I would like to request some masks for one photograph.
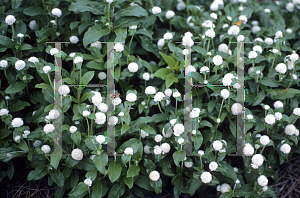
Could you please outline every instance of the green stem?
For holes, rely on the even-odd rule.
[[[271,78],[277,74],[276,72],[275,74],[274,74],[270,77],[268,78]]]
[[[166,111],[161,101],[160,103],[161,107],[165,110],[163,111]]]
[[[91,134],[93,137],[93,124],[94,120],[92,118],[91,123]],[[95,115],[95,110],[96,106],[94,106],[93,112]]]
[[[156,21],[157,16],[155,14],[155,19],[150,32],[151,33],[154,27],[154,25]]]
[[[89,131],[90,131],[89,127],[89,123],[87,117],[85,117],[87,122],[88,130],[88,137],[89,135]]]
[[[208,41],[207,51],[208,53],[210,42],[210,38]]]
[[[263,148],[260,153],[261,155],[263,151],[264,150],[266,146],[265,144]]]
[[[189,4],[189,0],[187,0],[187,7],[186,5],[187,11],[187,15],[190,16],[190,13],[188,8]]]
[[[220,118],[220,115],[222,110],[223,104],[225,99],[223,99],[221,105],[219,113],[218,118]]]
[[[12,37],[13,39],[14,35],[14,25],[12,23],[12,35],[13,33]]]
[[[230,49],[231,39],[230,37],[229,41],[228,48],[227,54],[228,53]]]
[[[170,33],[172,30],[172,25],[170,21],[169,23],[169,27]]]
[[[158,101],[158,106],[161,113],[163,113],[160,106],[159,102]]]
[[[295,125],[294,124],[297,120],[299,118],[295,119],[295,121],[291,124]]]
[[[210,102],[210,98],[207,90],[205,86],[204,88],[205,90],[209,100]]]
[[[274,65],[275,59],[274,57],[273,61],[270,71],[268,75],[269,78],[272,71]]]
[[[148,106],[150,97],[150,95],[148,95],[147,106],[149,108]]]
[[[175,114],[177,114],[177,98],[176,101],[176,109]]]
[[[130,55],[130,51],[131,45],[133,39],[134,33],[131,37],[131,39],[129,45],[129,50],[127,58],[127,65],[128,63],[128,56]]]
[[[4,68],[4,73],[7,80],[8,80],[7,73],[6,72],[6,68]]]
[[[79,104],[80,101],[81,89],[81,88],[80,86],[78,89],[78,100],[77,98]],[[79,85],[81,85],[81,77],[82,73],[81,68],[80,66],[80,78]]]
[[[45,154],[45,157],[49,160],[47,161],[51,162],[48,156]]]
[[[48,71],[47,75],[52,89],[54,90],[54,87],[50,78],[49,72]]]

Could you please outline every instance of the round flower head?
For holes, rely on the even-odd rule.
[[[91,47],[95,47],[99,49],[103,48],[102,47],[102,46],[101,42],[97,41],[95,43],[91,43]]]
[[[98,135],[96,138],[96,141],[100,144],[104,143],[106,141],[106,137],[102,135]]]
[[[69,129],[70,133],[75,133],[77,131],[77,127],[75,126],[71,126]]]
[[[253,164],[255,164],[257,166],[261,166],[262,165],[264,160],[262,155],[260,154],[256,154],[251,158],[253,159],[251,159]]]
[[[65,96],[70,92],[70,90],[68,86],[66,85],[61,85],[58,90],[59,94]]]
[[[262,175],[257,179],[258,184],[263,187],[266,186],[267,186],[268,182],[268,180],[266,176]]]
[[[283,152],[285,154],[289,154],[291,150],[291,146],[290,145],[285,143],[286,144],[283,144],[280,148],[281,152]]]
[[[5,22],[9,25],[13,25],[11,24],[15,23],[16,19],[13,15],[9,15],[5,18]]]
[[[34,31],[38,29],[38,26],[35,20],[31,20],[33,21],[30,21],[29,26],[30,29]]]
[[[84,184],[88,186],[92,186],[92,180],[88,178],[89,179],[85,179],[84,182]]]
[[[145,94],[147,95],[151,94],[155,94],[156,92],[155,88],[152,86],[148,86],[145,90]]]
[[[149,149],[151,148],[147,145],[144,146],[144,151],[146,154],[150,154],[151,153]]]
[[[275,33],[275,37],[278,38],[279,38],[283,37],[283,35],[282,31],[278,31]]]
[[[274,104],[275,109],[279,108],[283,108],[283,103],[280,101],[276,101]]]
[[[52,9],[51,13],[56,16],[59,17],[62,15],[62,11],[59,9],[57,8],[53,8],[55,9]]]
[[[50,53],[52,56],[55,55],[59,54],[59,50],[56,48],[52,48],[50,51]]]
[[[204,183],[208,183],[212,180],[212,176],[211,173],[210,173],[206,171],[202,172],[202,173],[200,177],[201,181]]]
[[[131,25],[133,26],[129,26],[129,30],[130,29],[134,30],[137,29],[137,25]]]
[[[282,116],[283,117],[281,113],[280,112],[276,112],[275,115],[275,119],[277,120],[281,120]]]
[[[169,152],[170,150],[170,144],[166,143],[162,143],[164,144],[161,144],[160,148],[162,149],[163,154],[165,154]]]
[[[98,77],[101,81],[102,80],[106,79],[107,76],[105,72],[100,72],[98,73]]]
[[[75,149],[71,152],[71,156],[74,160],[78,160],[78,161],[83,159],[83,153],[81,149],[75,148],[77,149]]]
[[[218,166],[217,162],[214,162],[214,161],[210,163],[209,166],[210,171],[216,171],[218,167]]]
[[[175,125],[173,129],[174,133],[174,135],[178,137],[179,136],[184,132],[184,125],[180,123],[179,123]]]
[[[10,112],[6,109],[1,109],[0,112],[0,116],[6,115]]]
[[[294,135],[295,131],[296,131],[296,127],[294,125],[290,124],[286,126],[285,129],[285,133],[288,135]]]
[[[239,103],[234,103],[231,108],[232,114],[235,115],[236,115],[242,112],[242,105]]]
[[[221,94],[220,92],[222,98],[225,99],[227,99],[228,98],[230,94],[228,90],[226,89],[221,90]]]
[[[156,155],[160,155],[162,152],[162,150],[157,144],[154,148],[154,154]]]
[[[170,33],[165,33],[163,37],[165,40],[169,40],[173,38],[173,35]]]
[[[260,142],[262,145],[266,145],[269,144],[270,140],[270,138],[268,136],[264,135],[260,137]]]
[[[113,116],[109,118],[108,124],[111,125],[115,126],[118,122],[118,118],[115,116]]]
[[[183,46],[187,46],[192,47],[194,44],[194,42],[190,36],[184,36],[182,39],[182,44]]]
[[[50,119],[54,119],[58,118],[60,114],[58,110],[54,109],[50,111],[49,114]]]
[[[124,46],[120,43],[116,43],[114,46],[114,48],[116,51],[117,52],[122,52],[124,50]]]
[[[273,43],[273,39],[268,37],[269,38],[266,38],[264,42],[268,45],[272,45]]]
[[[179,138],[177,142],[179,143],[177,144],[183,144],[184,143],[184,139],[183,138]]]
[[[237,41],[240,42],[244,41],[245,37],[246,36],[240,35],[237,37]]]
[[[208,29],[205,33],[206,36],[212,38],[216,37],[215,36],[215,33],[213,29],[211,28],[212,29]]]
[[[252,156],[254,153],[254,149],[251,144],[247,143],[246,143],[243,149],[243,151],[244,155],[248,156]]]
[[[129,155],[133,155],[133,149],[130,147],[129,147],[124,150],[124,154]]]
[[[106,0],[107,3],[111,4],[113,1],[114,0]]]
[[[219,55],[215,55],[217,56],[214,56],[212,60],[215,65],[218,66],[222,64],[223,62],[223,58]]]
[[[209,68],[207,66],[203,66],[202,68],[201,66],[200,73],[209,72]]]
[[[75,64],[77,64],[83,62],[83,58],[79,56],[77,56],[76,58],[75,56],[74,63]]]
[[[160,177],[160,173],[157,171],[151,171],[149,175],[150,180],[154,181],[158,181]]]
[[[51,72],[51,67],[49,66],[44,66],[43,69],[44,73],[46,73],[47,74],[50,70]]]
[[[5,60],[1,60],[0,63],[0,67],[5,68],[8,66],[8,62]]]
[[[294,53],[290,55],[290,58],[292,62],[294,62],[298,60],[299,59],[299,55],[298,54],[294,52]]]
[[[157,92],[154,97],[154,101],[157,102],[159,102],[163,100],[163,96],[164,98],[165,96],[163,92]]]
[[[257,45],[253,47],[253,51],[257,51],[261,54],[262,53],[262,49],[261,46]]]
[[[18,60],[17,62],[16,60],[15,67],[18,71],[19,71],[25,68],[26,65],[24,61],[22,60]]]
[[[52,124],[47,124],[43,127],[45,128],[43,129],[46,134],[53,132],[55,129],[54,125]]]
[[[293,110],[293,114],[298,115],[296,116],[300,116],[300,108],[296,107],[298,108],[296,108]]]
[[[235,25],[234,25],[230,27],[227,32],[229,36],[230,35],[238,35],[240,31],[240,30],[239,26]]]
[[[294,4],[290,2],[286,4],[286,8],[289,12],[293,12],[294,10]]]
[[[221,141],[217,140],[213,142],[213,147],[216,151],[220,151],[222,149],[222,145],[223,146]]]
[[[269,116],[268,114],[265,118],[265,122],[270,125],[271,125],[275,123],[275,116],[271,114]]]
[[[275,69],[278,73],[285,74],[287,70],[287,66],[283,63],[279,63],[275,68]]]
[[[164,39],[162,38],[161,40],[160,38],[157,44],[159,46],[163,46],[164,44]]]
[[[86,110],[85,109],[82,113],[83,116],[86,117],[87,117],[91,114],[90,111]]]
[[[18,34],[17,35],[18,38],[23,38],[24,36],[24,34],[20,33]]]
[[[228,183],[225,183],[221,185],[220,188],[221,193],[230,192],[231,187],[230,186]]]
[[[150,74],[148,73],[143,73],[143,76],[142,76],[145,81],[146,79],[146,81],[150,80]]]
[[[251,51],[248,55],[248,58],[251,59],[255,59],[257,57],[257,53],[255,51]]]
[[[189,168],[193,166],[193,162],[184,162],[185,167]]]
[[[106,113],[108,109],[108,105],[104,103],[100,103],[97,107],[100,111],[105,113],[105,111]]]
[[[41,148],[42,151],[46,154],[50,152],[51,150],[50,146],[48,145],[43,145]]]
[[[176,9],[179,11],[184,10],[186,8],[186,4],[182,1],[181,1],[176,5]]]
[[[23,118],[14,118],[11,123],[12,127],[17,128],[17,127],[21,127],[24,123],[22,119]]]
[[[167,11],[165,16],[166,16],[167,19],[170,19],[174,17],[175,16],[175,12],[171,10]]]
[[[217,14],[215,13],[211,13],[210,16],[215,19],[217,19]]]
[[[33,147],[35,147],[35,148],[41,145],[42,142],[39,140],[35,140],[34,144],[33,142]]]
[[[97,112],[95,115],[96,117],[95,122],[98,124],[104,124],[106,120],[106,115],[105,114],[101,112]]]
[[[128,70],[133,73],[134,73],[138,71],[138,64],[133,62],[128,65]]]
[[[136,94],[132,93],[130,93],[126,96],[126,100],[130,102],[134,102],[138,99],[137,98]]]
[[[154,14],[158,14],[162,12],[160,11],[162,11],[160,7],[156,6],[152,8],[152,13]]]

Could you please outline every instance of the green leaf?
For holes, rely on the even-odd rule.
[[[0,129],[0,140],[5,138],[10,135],[13,131],[12,130],[4,129]]]
[[[199,149],[202,144],[203,140],[202,134],[200,133],[201,134],[194,135],[192,136],[192,140],[194,143],[194,147],[197,151]]]
[[[175,69],[175,65],[177,61],[176,59],[171,56],[169,56],[161,52],[160,53],[164,60],[171,69]]]
[[[154,189],[156,194],[158,194],[162,193],[162,182],[161,177],[158,181],[154,181],[150,180],[150,184]]]
[[[103,70],[104,68],[104,64],[103,63],[99,63],[95,61],[89,61],[85,66],[85,67],[98,70]]]
[[[174,164],[175,162],[176,166],[179,166],[179,162],[185,160],[183,159],[187,156],[186,155],[185,151],[177,151],[173,153]]]
[[[130,126],[126,124],[123,124],[122,128],[121,126],[121,135],[125,133],[129,128],[130,130]]]
[[[76,9],[81,12],[85,12],[88,11],[96,15],[102,15],[104,12],[104,6],[102,6],[100,2],[87,0],[81,1],[82,0],[78,0],[75,2],[71,3],[71,4],[68,9],[70,11],[72,11]]]
[[[28,7],[23,10],[23,14],[27,15],[28,16],[34,16],[46,14],[45,13],[43,9],[38,9],[34,6],[29,6],[31,7]]]
[[[87,138],[86,136],[85,143],[88,148],[92,150],[96,150],[99,144],[97,141],[96,143],[95,136],[88,136]]]
[[[28,175],[27,176],[27,180],[29,181],[34,180],[38,180],[44,177],[47,173],[47,168],[43,166],[39,166],[34,170],[30,171]]]
[[[22,1],[23,0],[13,0],[11,1],[12,7],[12,9],[16,9],[21,5]]]
[[[143,17],[134,17],[130,16],[132,17],[122,17],[117,20],[114,20],[114,28],[117,29],[126,28],[133,25],[136,25],[144,21],[146,19]]]
[[[115,15],[115,17],[124,17],[128,16],[143,17],[148,17],[148,15],[147,11],[140,6],[138,5],[134,6],[130,6],[124,9],[119,10]]]
[[[135,165],[131,165],[128,170],[127,173],[127,177],[132,177],[137,176],[140,170],[140,167],[139,167]]]
[[[265,96],[265,93],[262,89],[255,98],[253,102],[252,106],[255,106],[259,104],[264,100]]]
[[[235,182],[237,178],[236,172],[233,170],[232,166],[231,166],[224,161],[220,162],[218,166],[217,171],[222,172],[220,173],[227,177],[231,178],[233,183],[235,183]]]
[[[168,74],[167,73],[165,84],[166,82],[166,89],[168,89],[174,82],[177,83],[178,83],[178,79],[173,72]]]
[[[91,27],[90,27],[86,33],[84,35],[83,40],[83,44],[85,48],[86,48],[88,44],[93,43],[99,40],[101,37],[110,33],[110,30],[107,28],[105,28],[101,25],[96,25]]]
[[[103,174],[105,174],[106,168],[105,170],[105,166],[106,166],[108,162],[108,158],[107,154],[103,154],[99,156],[95,156],[93,159],[93,161],[98,171],[102,173]]]
[[[18,148],[22,149],[20,150],[28,151],[29,149],[27,144],[25,140],[23,140],[18,144]]]
[[[275,98],[273,99],[282,99],[293,98],[296,94],[300,94],[300,90],[292,88],[287,89],[289,90],[281,89],[276,90],[277,95],[273,97]]]
[[[8,94],[13,94],[18,92],[22,90],[26,87],[27,84],[23,82],[17,82],[13,84],[12,84],[8,87],[6,88],[5,93]]]
[[[187,181],[189,187],[189,191],[188,191],[191,196],[193,196],[195,193],[197,189],[199,189],[202,183],[201,181],[192,177],[193,178],[190,178],[188,182]]]
[[[265,77],[263,78],[260,80],[259,79],[259,83],[260,83],[266,86],[273,87],[278,87],[279,85],[277,81],[273,79]]]
[[[20,111],[21,110],[28,106],[31,106],[30,103],[19,100],[18,101],[9,107],[9,111],[12,112]]]
[[[201,53],[203,55],[207,56],[207,51],[203,48],[199,46],[194,46],[192,49],[199,53]]]
[[[8,37],[1,35],[0,36],[0,44],[1,44],[7,47],[7,48],[14,49],[15,47],[14,42],[9,39]]]
[[[33,47],[31,45],[24,43],[23,43],[20,48],[19,50],[31,50]]]
[[[85,73],[82,78],[82,85],[86,85],[91,81],[94,76],[95,72],[94,71],[90,71],[86,73]]]
[[[127,36],[127,29],[125,28],[123,29],[118,29],[114,31],[116,33],[117,37],[115,38],[115,42],[124,42]]]
[[[149,134],[156,135],[156,131],[151,127],[148,125],[145,126],[141,128],[143,129],[140,130],[143,130],[147,133]]]
[[[141,34],[146,36],[152,39],[152,36],[149,30],[143,29],[139,29],[134,33],[137,34]]]
[[[13,178],[14,172],[14,165],[12,161],[8,161],[8,162],[7,166],[8,165],[7,175],[10,180]]]
[[[113,185],[108,195],[108,198],[115,198],[122,197],[122,195],[123,195],[125,191],[125,187],[124,183],[117,183]]]
[[[63,189],[64,185],[65,178],[64,177],[62,172],[58,169],[58,170],[55,171],[55,173],[51,173],[51,179],[57,184],[59,188]]]
[[[100,180],[100,181],[95,182],[92,186],[93,187],[92,191],[92,195],[91,198],[100,198],[104,196],[105,196],[106,192],[107,194],[108,188],[104,187],[102,183],[104,182]]]
[[[71,22],[70,25],[70,29],[72,30],[78,26],[81,22],[82,21],[73,21],[75,22]]]
[[[51,156],[50,163],[56,170],[58,166],[61,158],[62,158],[62,149],[58,149],[54,150],[54,151]]]
[[[108,167],[108,174],[109,178],[112,183],[116,181],[120,176],[122,170],[122,166],[119,164],[115,162],[111,162]]]
[[[166,80],[166,76],[171,73],[173,73],[171,69],[166,68],[162,68],[158,70],[154,73],[155,78],[156,77],[161,78],[164,80]]]
[[[80,182],[76,187],[72,189],[68,195],[71,196],[78,196],[82,197],[86,194],[89,192],[87,192],[88,190],[88,186],[86,185],[82,182]]]
[[[123,180],[130,190],[131,188],[132,190],[133,184],[133,178],[131,177],[123,177]]]
[[[135,181],[135,184],[140,187],[149,191],[153,191],[153,189],[150,184],[150,180],[149,177],[147,177],[143,175],[139,175]]]
[[[76,145],[79,146],[81,141],[81,133],[79,131],[75,131],[77,132],[71,134],[71,138]]]

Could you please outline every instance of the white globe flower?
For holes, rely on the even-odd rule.
[[[277,64],[277,66],[275,68],[275,69],[278,73],[285,74],[287,70],[287,66],[283,63],[281,63]]]
[[[148,73],[143,73],[143,76],[142,76],[144,80],[148,81],[150,78],[150,74]]]
[[[44,73],[48,74],[47,73],[51,70],[51,67],[49,66],[44,66],[43,69]]]
[[[20,33],[18,34],[17,35],[18,38],[23,38],[24,36],[24,34]]]
[[[12,127],[17,128],[17,127],[21,127],[24,123],[22,119],[23,118],[14,118],[11,123]]]
[[[269,116],[268,114],[265,118],[265,122],[270,125],[271,125],[275,123],[275,116],[271,114]]]
[[[230,190],[231,188],[229,184],[225,183],[223,183],[220,188],[220,190],[222,193],[229,192],[230,192]]]
[[[71,53],[68,55],[72,58],[74,58],[75,54],[74,52],[72,53]]]
[[[108,109],[108,105],[104,103],[102,103],[96,107],[100,110],[100,111],[105,113],[105,111],[106,113]]]
[[[176,91],[177,92],[174,92],[172,96],[175,98],[180,97],[182,95],[180,93]]]
[[[22,60],[18,60],[17,62],[16,60],[15,67],[18,71],[19,71],[25,68],[26,65],[24,61]]]
[[[100,72],[98,73],[98,77],[101,81],[102,80],[106,79],[107,76],[105,72]]]
[[[209,166],[210,171],[216,171],[218,167],[218,166],[217,162],[214,162],[214,161],[210,163]]]
[[[270,109],[270,106],[268,105],[264,105],[264,109],[266,110]]]
[[[283,103],[280,101],[276,101],[274,104],[275,109],[279,108],[283,108]]]
[[[50,51],[50,53],[52,56],[55,55],[59,54],[59,50],[56,48],[52,48]]]
[[[269,9],[264,9],[265,14],[266,13],[270,13],[272,11]]]
[[[76,58],[75,56],[74,63],[77,64],[83,62],[83,58],[79,56],[77,56]]]
[[[89,179],[85,179],[84,182],[84,184],[88,186],[92,186],[92,180],[88,178]]]
[[[270,143],[270,138],[268,136],[264,135],[260,137],[260,142],[262,145],[266,145]]]
[[[222,91],[221,89],[220,95],[221,93],[221,97],[224,99],[227,99],[229,97],[230,93],[227,89],[223,89]]]
[[[217,19],[217,14],[215,13],[211,13],[210,16],[215,19]]]
[[[215,36],[215,33],[213,29],[211,28],[212,29],[208,29],[205,33],[206,36],[212,38],[216,37]]]
[[[138,64],[133,62],[128,65],[128,70],[133,73],[137,72],[138,68]]]
[[[201,175],[200,177],[202,182],[204,183],[208,183],[212,180],[212,176],[211,173],[210,173],[206,171],[204,171]]]
[[[237,37],[237,41],[240,42],[244,41],[245,37],[246,36],[240,35]]]
[[[298,108],[296,108],[293,110],[293,114],[298,115],[296,116],[300,116],[300,108],[296,107]]]
[[[283,152],[285,154],[289,154],[291,150],[291,146],[290,145],[285,143],[286,144],[283,144],[280,148],[281,152]]]
[[[114,0],[106,0],[107,3],[111,4],[113,1]]]
[[[198,156],[199,154],[201,158],[204,154],[204,151],[203,150],[199,150],[198,152]]]
[[[161,148],[163,154],[165,154],[169,152],[170,150],[170,144],[166,143],[162,143],[164,144],[161,144],[160,148]]]
[[[231,108],[232,114],[235,115],[236,115],[242,112],[242,105],[239,103],[234,103]]]
[[[156,155],[160,155],[162,153],[162,149],[158,146],[157,145],[154,149],[154,154]]]
[[[294,79],[295,81],[297,79],[297,75],[293,74],[292,76]]]
[[[190,168],[193,166],[193,162],[184,162],[185,167]]]
[[[184,143],[184,139],[182,138],[180,138],[177,140],[178,144],[183,144]]]
[[[182,49],[182,53],[185,55],[188,55],[189,52],[188,49],[184,49],[183,51]]]
[[[263,41],[268,45],[272,45],[273,43],[273,39],[268,37],[269,38],[267,38]]]
[[[266,186],[267,186],[268,182],[268,180],[266,176],[262,175],[257,179],[258,184],[263,187]]]
[[[296,127],[294,125],[290,124],[286,126],[285,129],[285,134],[290,135],[294,135],[295,131],[296,131]]]
[[[234,25],[230,27],[227,32],[229,36],[230,35],[238,35],[240,31],[240,30],[239,26],[235,25]]]
[[[262,53],[262,49],[261,46],[257,45],[253,47],[253,51],[257,51],[261,54]]]
[[[161,136],[163,135],[158,134],[155,136],[155,140],[158,144],[159,141],[160,143],[163,137]]]
[[[289,28],[285,30],[287,31],[286,32],[290,34],[294,31],[290,28]]]
[[[100,93],[98,92],[94,92],[94,96],[92,98],[92,102],[95,106],[99,106],[102,102],[103,100]]]
[[[233,167],[233,169],[237,174],[238,172],[238,168],[237,167]]]
[[[8,110],[3,108],[3,109],[0,110],[0,116],[6,115],[10,112]]]
[[[220,51],[224,53],[227,53],[228,51],[228,46],[225,44],[220,44],[218,47],[218,51]]]
[[[114,48],[116,51],[117,52],[122,52],[124,50],[124,46],[120,43],[116,43],[114,46]]]
[[[53,8],[55,9],[52,9],[51,13],[56,16],[59,17],[62,15],[62,11],[59,9],[57,8]]]
[[[278,31],[275,33],[275,37],[278,38],[279,38],[283,37],[283,35],[282,31]]]
[[[42,142],[40,140],[36,140],[33,144],[33,148],[34,146],[35,148],[41,145]]]
[[[148,136],[150,135],[143,130],[141,130],[141,136],[143,139]]]
[[[57,119],[58,118],[60,114],[58,110],[54,109],[50,111],[49,114],[50,119]]]
[[[294,4],[290,2],[286,4],[286,8],[289,12],[293,12],[294,10]]]
[[[82,113],[83,116],[86,117],[87,117],[91,114],[90,111],[86,110],[85,109]]]
[[[113,116],[109,118],[108,125],[111,125],[115,126],[118,122],[118,118],[115,116]]]
[[[186,4],[182,1],[181,1],[176,5],[176,9],[179,11],[180,11],[186,8]]]
[[[166,16],[167,19],[170,19],[174,17],[175,16],[175,12],[171,10],[167,11],[165,16]]]
[[[260,154],[256,154],[254,155],[253,155],[251,160],[253,164],[255,164],[257,166],[261,166],[262,165],[264,160],[262,155]]]
[[[165,33],[163,37],[165,40],[171,40],[173,37],[174,36],[170,33]]]
[[[138,99],[137,98],[136,94],[132,93],[130,93],[126,96],[126,100],[130,102],[134,102]]]
[[[74,160],[78,160],[78,161],[83,159],[83,153],[81,149],[75,148],[77,149],[75,149],[71,152],[71,156]]]
[[[29,26],[30,29],[34,31],[38,29],[38,26],[35,20],[31,20],[33,21],[30,21]]]
[[[11,24],[15,23],[16,19],[13,15],[9,15],[5,18],[5,22],[9,25],[13,25]]]
[[[154,97],[154,101],[157,102],[159,102],[163,100],[163,97],[165,97],[164,93],[160,92],[157,92]]]
[[[203,66],[202,68],[201,66],[200,73],[209,72],[209,68],[207,66]]]
[[[72,126],[69,128],[70,132],[71,133],[75,133],[77,131],[77,127],[76,126]]]
[[[102,45],[100,41],[96,41],[95,43],[91,43],[91,47],[97,47],[95,48],[101,49],[102,47]]]
[[[18,135],[14,137],[14,141],[18,143],[20,142],[21,137],[22,136]]]
[[[70,38],[70,42],[75,44],[78,43],[79,39],[77,36],[71,36]]]
[[[50,152],[51,150],[50,146],[48,145],[43,145],[41,148],[42,151],[46,154]]]
[[[276,112],[275,115],[275,119],[277,120],[281,120],[282,116],[283,117],[281,113],[280,112]]]
[[[160,38],[157,44],[159,46],[163,46],[164,44],[165,43],[163,37],[161,40]]]
[[[217,151],[221,150],[223,145],[222,146],[222,142],[218,140],[217,140],[213,142],[213,148]]]
[[[146,154],[150,154],[151,153],[149,149],[151,148],[147,145],[144,146],[144,151]]]
[[[262,189],[264,192],[268,190],[268,186],[264,186]]]
[[[253,120],[253,115],[247,115],[247,119],[251,120],[252,118]]]
[[[187,46],[192,47],[194,44],[194,42],[190,36],[184,36],[182,39],[182,44],[183,46]]]
[[[251,144],[247,143],[246,143],[243,149],[243,152],[245,156],[252,156],[254,153],[254,149]]]
[[[223,58],[219,55],[215,55],[217,56],[214,56],[212,60],[215,65],[218,66],[222,64],[223,62]]]
[[[174,133],[174,135],[178,137],[179,136],[184,132],[184,125],[180,123],[179,123],[175,125],[173,129]]]
[[[130,147],[129,147],[124,150],[124,154],[129,155],[133,155],[133,149]]]
[[[170,122],[171,126],[175,126],[173,125],[175,124],[177,120],[175,119],[174,119],[170,120]]]
[[[98,135],[96,138],[96,140],[100,145],[104,143],[106,141],[106,137],[102,135]]]
[[[160,7],[156,6],[152,8],[152,12],[154,15],[157,14],[161,13],[161,11],[162,11]]]
[[[164,94],[168,97],[170,97],[172,94],[172,90],[170,89],[166,89],[164,92]]]
[[[8,66],[8,62],[5,60],[1,60],[0,63],[0,67],[5,68]]]
[[[255,59],[257,57],[257,53],[255,51],[251,51],[250,53],[249,51],[248,58],[251,59]]]
[[[298,60],[299,59],[299,55],[298,54],[294,52],[294,53],[290,55],[290,58],[292,62],[294,62]]]
[[[47,134],[52,132],[56,129],[55,128],[53,124],[46,124],[44,127],[43,131]]]
[[[151,171],[149,175],[150,180],[154,181],[158,181],[160,177],[160,173],[157,171]]]

